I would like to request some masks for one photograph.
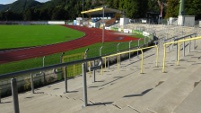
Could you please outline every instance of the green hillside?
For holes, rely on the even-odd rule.
[[[72,20],[76,18],[74,17],[78,17],[82,16],[80,12],[83,10],[93,9],[91,8],[106,6],[110,8],[114,8],[119,10],[124,11],[124,13],[127,17],[132,18],[138,19],[141,18],[146,18],[147,16],[147,12],[157,13],[159,14],[161,10],[161,6],[159,6],[158,1],[163,5],[163,18],[174,17],[178,17],[179,3],[180,0],[52,0],[48,2],[44,3],[40,3],[34,0],[18,0],[12,4],[5,6],[7,7],[6,9],[4,5],[3,7],[5,8],[0,7],[0,11],[2,11],[0,14],[0,20]],[[197,20],[201,18],[201,0],[189,0],[185,1],[185,14],[188,15],[195,15]],[[81,2],[84,1],[83,3]],[[88,15],[83,15],[86,16]],[[16,17],[18,18],[13,18]]]

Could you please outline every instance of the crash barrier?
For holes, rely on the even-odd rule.
[[[121,55],[129,54],[130,56],[130,53],[135,52],[141,52],[141,57],[140,61],[141,59],[140,69],[140,73],[143,74],[144,70],[144,66],[143,68],[144,62],[144,53],[143,51],[148,49],[155,48],[156,48],[156,55],[155,53],[156,57],[155,65],[158,66],[158,60],[159,50],[158,45],[153,45],[155,46],[152,46],[141,48],[136,49],[127,51],[121,52],[107,56],[103,57],[104,62],[105,66],[105,70],[107,66],[107,61],[109,61],[110,57],[111,58],[116,57],[117,63],[117,67],[118,71],[120,69]],[[102,66],[101,71],[102,72],[103,72],[104,68]],[[110,64],[109,63],[109,62],[108,63],[108,68]]]
[[[40,73],[45,72],[43,71],[54,70],[55,68],[59,68],[68,67],[70,65],[78,64],[83,63],[82,66],[83,84],[84,92],[83,90],[84,97],[83,95],[84,105],[82,106],[87,106],[87,102],[86,83],[86,71],[87,67],[86,66],[86,62],[93,61],[94,63],[95,64],[91,67],[89,67],[89,69],[94,71],[99,68],[102,64],[102,58],[100,57],[94,57],[96,58],[92,58],[80,60],[70,62],[62,63],[45,67],[32,69],[20,71],[7,74],[2,75],[0,76],[0,80],[7,79],[8,79],[12,78],[10,82],[11,84],[12,93],[14,105],[14,111],[15,113],[19,113],[19,109],[18,92],[17,82],[16,78],[19,76],[24,75],[30,75],[30,79],[31,89],[33,94],[35,93],[34,89],[35,79],[34,79],[37,74]],[[64,71],[65,89],[65,92],[68,93],[67,80],[67,73],[65,73],[67,71]]]
[[[181,48],[181,44],[183,44],[183,50],[185,54],[185,50],[186,46],[185,42],[188,42],[188,46],[189,48],[188,49],[190,53],[191,49],[191,44],[192,42],[190,41],[193,41],[193,51],[195,48],[196,44],[196,40],[197,40],[201,39],[201,37],[193,37],[195,38],[186,39],[184,38],[180,40],[169,42],[164,44],[163,47],[164,45],[164,50],[163,61],[162,72],[166,72],[165,69],[166,60],[167,54],[165,53],[167,53],[166,49],[167,45],[176,44],[177,46],[177,55],[176,64],[179,65],[180,61],[180,54]]]

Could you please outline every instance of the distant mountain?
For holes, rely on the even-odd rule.
[[[0,4],[0,11],[4,10],[8,5],[4,5]]]
[[[26,9],[36,7],[36,8],[42,6],[43,3],[37,2],[39,1],[31,0],[18,0],[14,2],[14,3],[6,5],[0,5],[0,11],[4,11],[8,10],[16,13],[21,13],[25,11]]]

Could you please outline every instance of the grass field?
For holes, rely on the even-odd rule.
[[[23,47],[27,47],[41,45],[51,44],[66,41],[72,40],[80,37],[84,35],[84,33],[74,30],[61,26],[40,25],[24,25],[26,26],[18,25],[10,25],[8,26],[0,26],[0,41],[1,39],[0,49],[5,49]],[[43,65],[42,57],[38,57],[40,58],[35,58],[21,61],[13,62],[1,65],[0,66],[0,74],[3,74],[11,72],[33,68],[42,67]],[[88,48],[89,48],[88,57],[92,57],[99,56],[99,47],[104,46],[102,50],[102,55],[114,53],[116,52],[116,46],[119,42],[108,42],[103,44],[102,43],[98,43],[88,46],[84,47],[74,50],[66,52],[66,55],[70,55],[83,52]],[[50,65],[56,64],[60,63],[60,57],[62,53],[56,53],[58,54],[54,54],[47,56],[46,57],[45,62],[45,66]],[[128,42],[122,42],[119,47],[120,52],[122,50],[128,49]],[[132,47],[136,46],[138,42],[132,42]],[[140,35],[136,35],[133,37],[137,37],[142,38],[144,37]],[[143,44],[143,40],[139,43]]]
[[[27,47],[44,45],[58,43],[75,39],[84,36],[84,33],[82,32],[67,28],[68,27],[53,25],[1,25],[0,28],[0,49],[9,49],[14,48]]]

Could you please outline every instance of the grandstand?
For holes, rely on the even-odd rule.
[[[85,23],[86,26],[89,26],[98,28],[102,28],[104,22],[105,26],[109,26],[114,24],[118,21],[119,21],[120,18],[122,13],[121,11],[114,9],[105,7],[101,7],[99,8],[91,9],[86,11],[82,11],[81,14],[86,14],[90,17],[88,18],[90,19],[86,20],[88,22],[82,22]]]
[[[98,69],[96,72],[95,82],[93,82],[94,77],[89,76],[87,72],[87,88],[88,92],[87,107],[83,107],[85,100],[83,97],[83,86],[82,78],[85,75],[68,80],[68,93],[63,93],[66,88],[63,82],[58,83],[35,89],[34,94],[30,92],[19,94],[20,109],[21,113],[46,113],[44,112],[53,113],[61,112],[82,113],[120,113],[124,112],[129,113],[199,113],[201,110],[200,104],[201,84],[200,85],[201,77],[199,76],[200,70],[200,58],[201,54],[200,39],[201,32],[200,28],[177,26],[153,25],[141,25],[128,25],[125,27],[134,27],[139,26],[143,27],[145,31],[149,31],[154,30],[156,35],[159,39],[156,46],[159,47],[158,65],[156,67],[156,49],[154,48],[140,54],[140,57],[134,57],[129,60],[122,61],[114,65],[109,65],[107,62],[107,67],[102,70]],[[12,97],[8,97],[1,100],[0,108],[0,112],[9,113],[13,112]],[[165,72],[162,72],[164,52],[164,50],[167,50],[166,55],[166,67]],[[112,56],[120,56],[129,52],[129,51],[107,56],[105,56],[112,60]],[[184,46],[179,46],[183,49],[177,49],[177,42],[183,44],[184,39],[186,42]],[[163,46],[163,44],[171,43],[174,43],[169,46]],[[179,51],[182,57],[180,58],[176,55]],[[175,36],[178,40],[180,37],[180,41],[175,41]],[[178,66],[177,64],[178,57],[180,62]],[[141,62],[144,56],[144,63]],[[45,70],[53,69],[50,67]],[[141,68],[143,68],[143,72],[141,72]]]

